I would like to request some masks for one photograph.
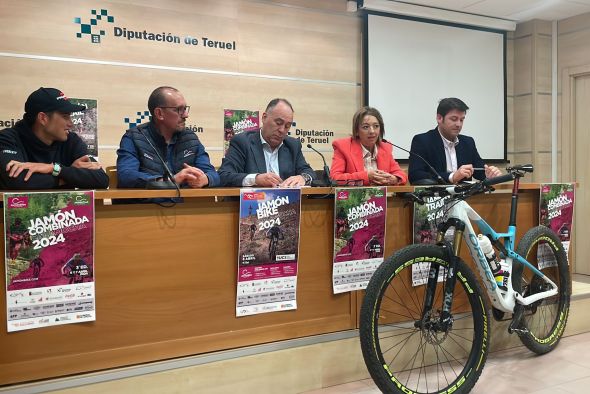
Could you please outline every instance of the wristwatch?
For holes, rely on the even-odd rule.
[[[52,176],[56,177],[59,176],[59,175],[61,171],[61,165],[58,163],[53,163],[53,167]]]
[[[311,185],[312,180],[313,180],[310,174],[306,173],[302,173],[301,175],[304,179],[305,181],[305,185],[309,186],[310,185]]]

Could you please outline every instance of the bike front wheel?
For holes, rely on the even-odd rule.
[[[431,245],[411,245],[395,253],[377,269],[368,285],[360,314],[360,339],[364,360],[373,379],[383,393],[441,393],[445,392],[468,393],[479,378],[487,357],[490,332],[487,302],[472,271],[463,261],[459,261],[456,269],[457,277],[451,309],[452,324],[445,330],[439,328],[446,277],[446,268],[450,265],[442,247]],[[437,264],[441,273],[435,287],[433,307],[429,314],[423,312],[429,269]]]
[[[524,315],[516,331],[522,343],[532,351],[538,354],[544,354],[556,347],[564,332],[568,316],[571,291],[571,285],[567,257],[560,240],[554,232],[545,226],[538,226],[529,230],[522,238],[518,245],[516,252],[555,283],[558,287],[557,294],[540,300],[530,305],[524,306]],[[513,265],[512,282],[514,290],[526,297],[550,289],[550,286],[528,267],[516,262]]]

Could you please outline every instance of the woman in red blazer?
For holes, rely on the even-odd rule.
[[[333,141],[334,153],[330,175],[332,179],[343,185],[349,183],[360,182],[364,185],[403,185],[407,183],[407,175],[400,167],[394,158],[392,152],[393,148],[391,144],[383,142],[384,128],[383,118],[377,109],[370,107],[362,107],[353,117],[352,137],[340,139]]]

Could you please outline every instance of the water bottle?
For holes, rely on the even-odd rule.
[[[508,279],[510,275],[509,271],[508,266],[503,259],[498,258],[488,237],[480,234],[478,236],[478,242],[487,260],[493,275],[495,279],[496,283],[501,290],[507,291],[508,287],[507,286]]]
[[[508,282],[510,275],[510,268],[508,264],[507,264],[503,258],[499,262],[500,268],[494,275],[496,283],[501,290],[507,291],[508,289]]]

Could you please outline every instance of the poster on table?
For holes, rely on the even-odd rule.
[[[72,104],[85,106],[87,110],[72,113],[71,117],[73,125],[72,131],[78,134],[88,147],[88,154],[96,157],[98,154],[97,127],[97,100],[93,99],[87,99],[69,98]]]
[[[332,274],[333,290],[334,294],[356,290],[365,289],[372,275],[383,261],[386,217],[386,187],[368,187],[366,188],[339,188],[335,189],[334,242],[333,275]]]
[[[571,183],[540,184],[540,203],[539,224],[548,227],[556,233],[561,241],[569,262],[569,251],[573,228],[575,189],[575,185]],[[538,264],[540,269],[551,266],[556,264],[553,254],[547,249],[548,245],[540,243],[537,250]]]
[[[259,113],[258,111],[242,110],[224,109],[224,140],[223,147],[225,156],[231,140],[234,136],[243,132],[254,131],[258,131],[260,127]]]
[[[450,196],[444,197],[424,197],[425,204],[414,203],[413,224],[413,234],[414,244],[433,244],[436,242],[437,230],[437,225],[448,218],[448,211],[449,207],[446,203],[450,200]],[[426,284],[428,277],[429,263],[412,264],[412,284],[415,286]],[[445,235],[446,240],[452,241],[454,233],[454,229],[449,229]],[[438,280],[442,281],[445,270],[439,270],[439,276]],[[416,192],[421,188],[415,188]]]
[[[68,192],[4,193],[5,258],[7,303],[7,320],[8,332],[58,325],[91,321],[95,321],[94,248],[94,191],[74,191]]]
[[[297,309],[296,293],[298,264],[301,189],[296,189],[242,189],[240,193],[238,270],[236,316],[242,316],[279,311]]]

